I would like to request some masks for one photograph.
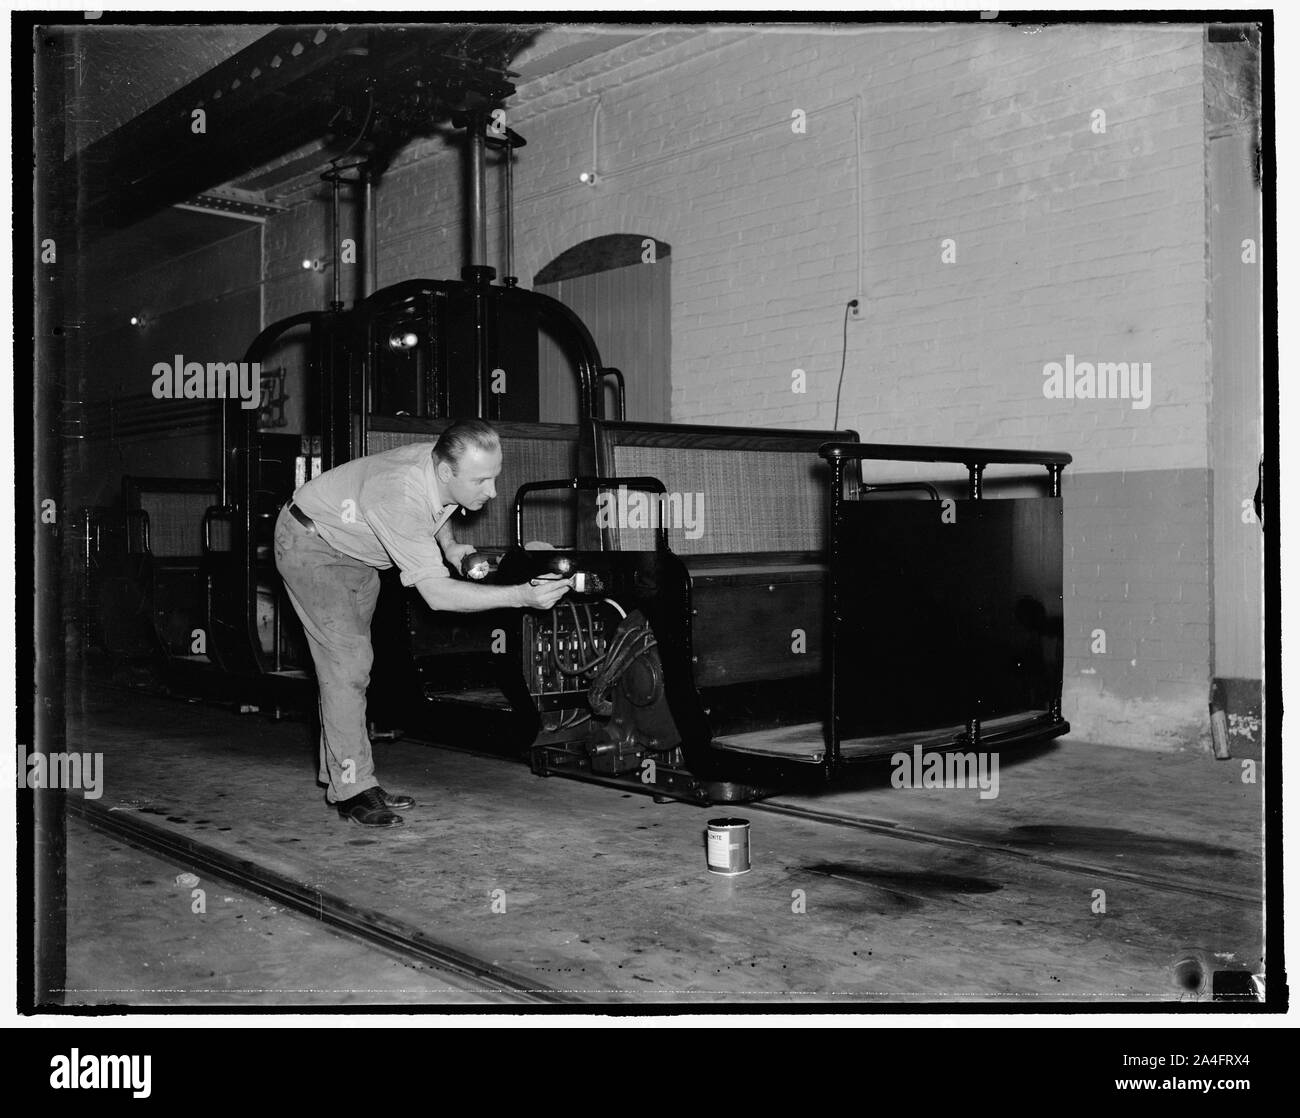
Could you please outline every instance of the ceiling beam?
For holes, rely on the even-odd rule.
[[[495,104],[515,91],[505,68],[510,58],[532,38],[534,29],[491,26],[346,27],[316,25],[278,28],[164,99],[152,108],[64,162],[62,182],[88,235],[129,225],[166,206],[189,201],[205,191],[238,178],[337,129],[361,131],[352,121],[364,111],[364,128],[383,132],[389,145],[449,114],[468,98]]]

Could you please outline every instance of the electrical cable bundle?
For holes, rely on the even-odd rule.
[[[633,623],[623,625],[612,641],[603,658],[603,664],[593,680],[588,691],[588,700],[592,710],[596,714],[604,716],[613,713],[613,704],[608,695],[624,671],[640,657],[657,647],[657,641],[653,633],[640,615],[633,613]]]
[[[569,608],[578,645],[577,653],[580,662],[571,667],[565,663],[560,651],[558,620],[559,604],[551,610],[551,642],[550,655],[555,667],[562,675],[572,678],[582,677],[588,679],[595,675],[608,656],[610,649],[599,651],[595,627],[596,620],[590,605],[583,602],[581,616],[577,605],[571,601],[562,604]],[[548,731],[570,728],[590,719],[590,713],[575,710],[563,712],[558,724],[545,726]],[[606,599],[624,618],[627,614],[615,603]],[[587,653],[588,646],[594,654],[590,660],[581,660]]]
[[[609,652],[597,651],[597,639],[595,635],[595,619],[590,605],[583,603],[581,607],[586,623],[585,629],[579,615],[578,606],[570,601],[563,603],[572,615],[574,631],[578,642],[577,654],[579,658],[585,655],[588,643],[595,654],[591,660],[579,663],[571,668],[565,664],[559,650],[558,616],[559,605],[552,609],[551,628],[551,657],[556,668],[567,677],[591,677],[604,661]]]
[[[657,646],[657,641],[649,627],[636,615],[637,623],[622,626],[604,651],[599,651],[595,617],[590,604],[578,605],[570,601],[561,604],[570,611],[577,644],[577,663],[568,664],[561,653],[558,615],[560,604],[552,609],[550,657],[556,669],[567,678],[591,680],[587,700],[596,714],[607,715],[612,712],[612,704],[606,696],[623,671],[640,657]],[[589,719],[591,714],[575,710],[563,714],[558,724],[546,726],[549,731],[569,728]],[[604,599],[626,620],[627,614],[615,601]]]

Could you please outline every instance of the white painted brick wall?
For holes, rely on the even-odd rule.
[[[858,293],[854,105],[861,98],[864,322],[851,324],[841,421],[884,441],[948,442],[973,437],[995,444],[1072,449],[1078,472],[1205,466],[1206,376],[1202,41],[1199,28],[1060,26],[1040,30],[967,26],[844,35],[711,32],[566,91],[559,76],[521,87],[509,119],[529,140],[516,165],[516,270],[526,284],[545,263],[580,240],[610,232],[645,232],[673,245],[673,415],[680,422],[830,425],[840,358],[844,302]],[[381,185],[381,282],[457,274],[463,262],[460,155],[438,142],[424,142],[427,158],[392,170]],[[1044,363],[1076,359],[1151,361],[1154,404],[1143,412],[1122,401],[1058,401],[1042,396]],[[291,273],[268,285],[268,311],[320,304],[327,278],[291,274],[309,241],[325,249],[326,213],[318,202],[269,223],[268,274]],[[597,93],[601,100],[598,188],[579,186],[576,175],[591,163],[591,119]],[[791,398],[790,371],[809,371],[808,396]],[[491,215],[490,261],[500,266],[500,216]],[[790,111],[808,112],[807,135],[791,133]],[[956,240],[957,263],[940,263],[942,238]],[[1104,136],[1089,128],[1097,109],[1107,113]]]

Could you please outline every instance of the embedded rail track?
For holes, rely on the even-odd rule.
[[[98,830],[139,849],[205,873],[315,919],[366,944],[386,950],[400,958],[473,983],[473,993],[502,996],[502,1002],[553,1006],[583,1000],[570,994],[563,994],[483,959],[441,943],[414,926],[303,883],[248,860],[234,856],[170,830],[134,817],[131,813],[111,810],[71,796],[65,798],[67,812]]]

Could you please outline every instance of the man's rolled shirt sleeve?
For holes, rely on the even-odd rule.
[[[410,587],[427,578],[451,577],[445,563],[444,556],[435,534],[442,524],[401,510],[391,511],[377,509],[366,512],[365,520],[399,571],[401,584],[405,587]]]

